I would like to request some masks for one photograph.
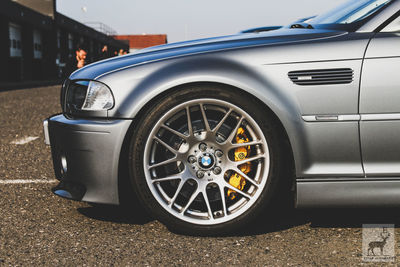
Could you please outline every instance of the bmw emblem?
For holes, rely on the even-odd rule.
[[[209,156],[205,156],[203,157],[202,158],[202,165],[204,165],[206,167],[210,166],[212,162],[212,160]]]
[[[199,163],[201,167],[207,169],[213,166],[214,162],[214,160],[211,154],[207,153],[203,154],[199,159]]]

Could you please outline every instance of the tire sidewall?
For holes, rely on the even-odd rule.
[[[222,86],[191,86],[172,92],[165,96],[158,99],[150,105],[144,114],[140,117],[131,139],[129,151],[129,174],[133,189],[144,207],[148,212],[163,223],[173,231],[186,234],[203,235],[211,235],[228,233],[249,224],[261,213],[266,210],[268,206],[271,202],[276,192],[278,181],[282,168],[282,139],[279,135],[276,119],[268,109],[253,97],[232,88],[225,88]],[[262,192],[252,206],[241,215],[227,222],[213,225],[201,225],[191,223],[178,219],[163,208],[154,197],[146,181],[143,164],[145,146],[150,133],[157,122],[163,115],[176,106],[188,101],[202,98],[210,98],[217,99],[229,102],[237,106],[249,114],[257,123],[266,138],[269,150],[270,166],[267,182]]]

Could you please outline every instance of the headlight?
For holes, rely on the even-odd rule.
[[[100,82],[94,81],[71,81],[70,82],[66,91],[66,103],[67,111],[73,112],[82,110],[89,111],[105,111],[111,109],[114,105],[114,99],[111,90],[104,84]]]
[[[82,105],[82,110],[107,110],[112,108],[114,104],[114,100],[111,91],[105,84],[93,81],[90,81],[83,106]]]

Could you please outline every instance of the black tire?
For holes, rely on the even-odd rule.
[[[236,89],[230,87],[210,85],[190,86],[176,90],[154,101],[146,110],[145,114],[142,114],[131,137],[130,142],[129,157],[130,179],[135,193],[146,210],[153,216],[164,224],[171,230],[175,232],[192,235],[204,235],[209,236],[226,234],[241,228],[248,226],[262,213],[267,212],[273,201],[278,194],[282,195],[280,184],[288,184],[286,180],[280,183],[283,179],[287,179],[286,171],[288,166],[283,165],[288,163],[287,158],[288,151],[287,140],[280,124],[272,112],[256,99]],[[204,225],[186,222],[174,216],[164,209],[154,197],[146,181],[145,176],[143,163],[146,140],[155,125],[161,116],[176,106],[189,100],[202,99],[204,98],[211,98],[225,101],[231,103],[245,111],[255,120],[262,131],[268,144],[270,161],[268,178],[266,184],[258,198],[248,210],[239,216],[229,221],[213,225]],[[286,185],[283,190],[289,191]]]

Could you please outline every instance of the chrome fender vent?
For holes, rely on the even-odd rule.
[[[351,68],[339,68],[337,69],[328,69],[310,70],[292,71],[288,73],[288,75],[292,82],[298,85],[304,86],[321,85],[346,84],[353,82],[354,72]]]

